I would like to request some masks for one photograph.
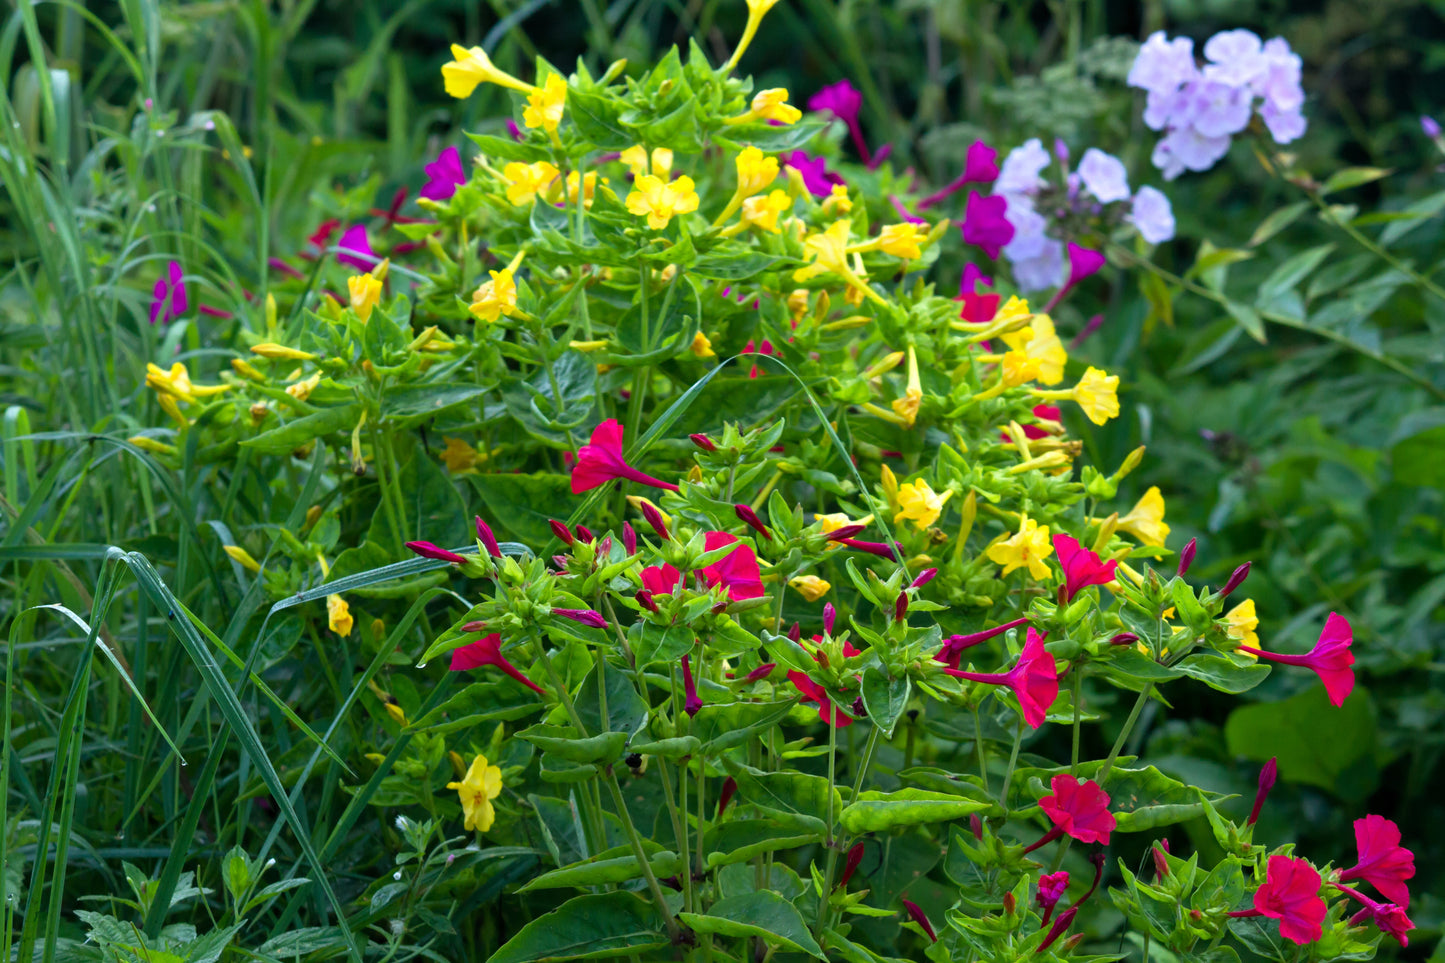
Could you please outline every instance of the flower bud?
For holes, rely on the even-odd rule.
[[[983,841],[983,825],[982,818],[976,813],[970,815],[970,828],[977,841]]]
[[[628,521],[624,521],[622,528],[622,539],[627,555],[631,556],[637,554],[637,534]]]
[[[1257,821],[1263,805],[1277,778],[1277,759],[1272,757],[1262,768],[1259,778],[1256,798],[1251,812],[1245,825],[1252,826]]]
[[[743,504],[738,504],[733,507],[738,518],[762,535],[766,540],[772,540],[772,535],[751,507]]]
[[[665,517],[661,511],[651,502],[644,499],[641,508],[644,518],[662,541],[668,541],[670,536]]]
[[[551,519],[548,524],[555,536],[565,544],[570,546],[574,543],[575,539],[570,529],[562,522],[555,519]]]
[[[1221,600],[1225,598],[1235,590],[1245,581],[1249,574],[1252,562],[1246,562],[1234,570],[1229,579],[1221,590],[1219,596]]]
[[[1189,569],[1195,556],[1197,548],[1197,539],[1191,538],[1181,551],[1179,556],[1176,574],[1181,577],[1185,575]]]
[[[729,776],[725,780],[722,786],[718,805],[717,814],[718,818],[722,816],[737,790],[738,786],[736,781],[733,777]]]
[[[1011,891],[1004,893],[1003,902],[1003,908],[1006,915],[1013,915],[1017,908],[1017,903],[1016,899]]]
[[[860,842],[853,845],[848,852],[843,872],[834,888],[846,888],[847,884],[861,862],[864,852],[865,844]]]
[[[593,542],[595,537],[591,531],[579,523],[575,527],[576,534],[577,538],[585,542]]]
[[[753,670],[745,677],[745,681],[750,683],[758,681],[767,677],[777,665],[774,662],[762,663],[758,668]]]
[[[899,594],[895,603],[895,609],[894,613],[895,621],[901,622],[905,620],[907,614],[909,595],[904,592]]]
[[[642,606],[655,613],[659,611],[658,607],[653,598],[652,593],[644,589],[639,589],[635,595],[636,599]]]
[[[922,571],[912,582],[910,588],[919,588],[931,581],[938,573],[938,568],[929,568]]]
[[[786,636],[793,642],[798,643],[801,637],[801,627],[799,623],[795,622],[792,626]]]
[[[823,624],[826,635],[831,636],[834,628],[836,617],[836,610],[832,603],[825,603],[823,611]]]
[[[1140,641],[1139,636],[1130,632],[1123,632],[1115,635],[1109,640],[1109,644],[1116,646],[1132,645]]]
[[[901,900],[910,918],[923,929],[932,942],[937,942],[936,933],[922,908],[907,898]]]
[[[1168,840],[1161,840],[1162,846],[1158,844],[1151,847],[1151,851],[1156,870],[1156,883],[1170,875],[1170,871],[1166,855],[1168,851]]]
[[[491,529],[479,516],[475,516],[476,529],[478,539],[493,558],[501,558],[502,554],[497,541]]]
[[[824,538],[828,541],[840,541],[850,538],[854,535],[858,534],[865,530],[866,525],[860,524],[848,524],[840,527],[826,534]]]
[[[717,447],[707,435],[699,433],[689,435],[690,440],[699,448],[708,452],[713,452],[717,451]]]
[[[1054,922],[1043,941],[1036,950],[1036,954],[1042,952],[1054,943],[1071,925],[1077,913],[1077,906],[1072,906],[1061,914]]]

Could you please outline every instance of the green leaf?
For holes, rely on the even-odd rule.
[[[644,743],[635,743],[630,746],[630,751],[644,755],[651,755],[671,760],[682,759],[696,754],[701,747],[701,742],[694,736],[689,735]]]
[[[775,893],[764,890],[733,897],[727,897],[713,904],[706,915],[694,913],[679,913],[679,918],[697,933],[744,937],[757,937],[767,943],[823,959],[823,953],[795,906]]]
[[[905,710],[911,689],[911,684],[906,676],[900,679],[890,679],[878,666],[869,666],[862,675],[861,689],[863,701],[870,720],[881,730],[884,737],[891,738],[898,720]]]
[[[1200,654],[1187,658],[1176,666],[1178,670],[1191,677],[1205,683],[1216,690],[1232,694],[1238,694],[1251,690],[1270,675],[1271,667],[1253,660],[1247,665],[1240,665],[1226,657],[1210,654]]]
[[[1247,243],[1249,247],[1256,247],[1274,236],[1298,219],[1312,205],[1307,201],[1300,201],[1274,211],[1261,222]]]
[[[1216,800],[1222,798],[1219,794],[1206,792],[1166,775],[1152,765],[1139,769],[1114,768],[1110,773],[1105,787],[1111,798],[1111,806],[1117,821],[1116,829],[1120,832],[1137,832],[1186,821],[1204,814],[1203,799]]]
[[[491,389],[492,385],[431,384],[413,386],[386,393],[384,398],[383,417],[393,422],[396,429],[410,428],[434,416],[469,403],[485,394]]]
[[[1378,744],[1375,707],[1370,694],[1358,685],[1342,707],[1333,707],[1322,685],[1314,685],[1287,700],[1240,707],[1231,713],[1224,728],[1229,754],[1261,762],[1276,757],[1280,776],[1287,781],[1312,785],[1331,791],[1349,801],[1361,801],[1372,792],[1378,780]]]
[[[1436,406],[1412,412],[1402,420],[1393,435],[1390,455],[1394,478],[1404,484],[1425,487],[1445,488],[1445,458],[1440,458],[1441,446],[1445,444],[1445,407]]]
[[[1445,208],[1445,191],[1440,191],[1423,198],[1407,206],[1404,211],[1396,213],[1407,215],[1406,219],[1388,225],[1380,234],[1379,243],[1383,246],[1391,245],[1429,219],[1438,216]]]
[[[756,733],[769,728],[786,717],[796,703],[792,699],[783,702],[763,703],[740,702],[705,705],[693,720],[692,733],[702,740],[709,756],[725,749],[748,742]]]
[[[349,431],[358,421],[361,411],[360,404],[348,404],[301,417],[242,441],[242,445],[266,454],[287,454],[318,438],[340,431]]]
[[[1333,242],[1308,249],[1288,259],[1277,268],[1260,284],[1258,300],[1262,302],[1267,301],[1296,286],[1313,271],[1335,250]]]
[[[849,833],[856,834],[886,830],[900,826],[909,826],[959,819],[988,808],[992,804],[955,795],[914,788],[907,788],[891,792],[864,791],[841,812],[838,823]]]
[[[487,520],[495,527],[525,544],[540,547],[555,538],[549,524],[550,518],[567,519],[578,499],[571,492],[569,475],[538,472],[530,474],[497,473],[466,476],[484,503]]]
[[[547,889],[590,886],[624,882],[643,877],[640,863],[634,854],[607,857],[596,857],[553,870],[536,877],[520,888],[519,892]],[[667,877],[682,871],[686,865],[685,859],[670,851],[660,851],[650,855],[648,861],[655,877]]]
[[[828,799],[830,790],[827,778],[794,771],[763,772],[733,763],[728,767],[738,784],[738,791],[740,799],[771,809],[826,820],[829,812]],[[832,788],[833,813],[842,809],[842,797],[838,789]]]
[[[517,733],[518,737],[532,743],[545,752],[574,763],[610,763],[621,757],[627,741],[627,732],[606,732],[586,738],[579,738],[574,727],[539,724]]]
[[[489,958],[488,963],[528,963],[580,959],[625,957],[629,953],[661,948],[670,943],[663,921],[653,904],[628,891],[576,896],[557,909],[531,921]]]
[[[1386,177],[1393,173],[1393,169],[1388,169],[1369,167],[1353,167],[1337,171],[1328,178],[1320,190],[1320,196],[1325,196],[1334,192],[1359,186]]]
[[[1232,301],[1227,301],[1224,306],[1228,314],[1252,337],[1257,341],[1262,344],[1267,342],[1263,321],[1255,309]]]
[[[569,85],[567,96],[568,115],[576,125],[580,134],[602,150],[624,150],[637,142],[638,138],[621,123],[620,116],[624,108],[623,102],[614,96],[580,89],[575,85]]]
[[[628,638],[638,669],[644,669],[653,665],[674,663],[690,651],[696,638],[693,632],[686,624],[663,627],[647,622],[635,622],[629,627]]]
[[[821,842],[826,828],[822,820],[780,813],[771,818],[753,818],[732,820],[715,827],[706,834],[704,841],[704,851],[708,853],[707,864],[708,868],[748,861],[757,854],[784,849],[792,849]]]
[[[595,665],[583,683],[575,702],[576,711],[587,731],[594,733],[608,731],[630,735],[638,731],[648,717],[648,705],[638,693],[631,680],[615,667],[605,671],[607,719],[603,721],[597,681],[598,669]]]

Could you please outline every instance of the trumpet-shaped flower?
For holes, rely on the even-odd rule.
[[[997,259],[1004,246],[1014,240],[1015,228],[1005,215],[1008,209],[1008,199],[999,195],[985,196],[970,190],[961,229],[964,242],[982,248],[990,259]]]
[[[1053,553],[1054,549],[1050,543],[1049,526],[1039,526],[1035,520],[1023,516],[1018,531],[1008,538],[989,546],[986,553],[989,559],[1003,567],[1001,575],[1006,576],[1018,568],[1027,567],[1031,576],[1038,581],[1050,577],[1050,570],[1043,560]]]
[[[191,381],[186,367],[183,363],[175,362],[168,371],[152,363],[147,364],[146,384],[160,396],[166,396],[189,403],[195,402],[199,398],[214,395],[229,390],[230,385],[216,385],[212,386],[196,384]]]
[[[1319,895],[1321,876],[1305,859],[1275,854],[1268,859],[1265,884],[1256,891],[1253,898],[1254,910],[1231,912],[1230,916],[1266,916],[1280,921],[1281,936],[1303,946],[1321,939],[1326,910],[1325,902]]]
[[[1030,625],[1025,645],[1014,667],[1003,673],[975,673],[952,668],[942,669],[947,675],[971,681],[993,685],[1003,685],[1012,690],[1018,699],[1026,724],[1037,730],[1046,720],[1047,712],[1057,697],[1059,690],[1057,668],[1053,658],[1044,647],[1043,638]]]
[[[1064,367],[1067,361],[1067,352],[1057,334],[1051,318],[1046,314],[1034,314],[1027,327],[1001,334],[1000,338],[1012,349],[1022,353],[1037,366],[1037,380],[1047,385],[1054,385],[1063,380]]]
[[[1108,809],[1110,797],[1093,779],[1082,782],[1067,773],[1052,776],[1050,784],[1053,793],[1040,799],[1040,805],[1061,835],[1066,834],[1081,842],[1107,845],[1117,820]]]
[[[475,292],[469,310],[476,318],[489,322],[496,322],[503,316],[511,316],[516,312],[517,298],[517,290],[511,268],[505,268],[500,271],[489,271],[491,280],[481,285]]]
[[[665,181],[669,179],[674,157],[673,150],[663,147],[654,148],[651,152],[649,166],[649,154],[643,145],[635,145],[620,152],[619,159],[628,166],[634,178],[652,173]]]
[[[988,629],[966,635],[952,635],[945,639],[942,647],[935,656],[935,660],[953,669],[959,668],[963,651],[1021,625],[1026,625],[1030,621],[1026,616]]]
[[[1224,615],[1223,620],[1226,624],[1226,631],[1229,637],[1244,646],[1257,646],[1259,641],[1256,630],[1259,624],[1253,599],[1246,599]]]
[[[480,83],[487,82],[530,94],[535,88],[496,67],[481,47],[466,48],[454,43],[450,48],[454,60],[441,67],[446,92],[455,98],[462,99],[469,97]]]
[[[495,811],[492,801],[500,796],[502,791],[502,777],[500,767],[489,764],[485,756],[478,753],[462,780],[448,783],[446,788],[457,790],[465,817],[464,828],[469,831],[474,829],[485,834],[495,821]]]
[[[556,131],[563,116],[568,88],[567,81],[559,74],[551,73],[542,86],[532,88],[528,93],[528,104],[523,113],[523,123],[529,128],[541,128],[550,133]]]
[[[834,704],[825,689],[802,671],[793,670],[788,672],[788,678],[800,694],[803,702],[815,702],[819,707],[819,716],[822,721],[831,726],[842,728],[852,724],[853,719]]]
[[[1055,873],[1041,875],[1037,885],[1036,900],[1042,914],[1040,925],[1047,925],[1054,909],[1065,893],[1069,882],[1069,873],[1062,870]]]
[[[558,168],[546,161],[540,161],[530,164],[514,161],[506,164],[503,168],[502,174],[506,185],[505,192],[509,202],[516,206],[524,206],[532,202],[536,195],[545,191],[560,175]]]
[[[156,281],[149,310],[150,324],[165,323],[179,318],[188,311],[189,305],[186,286],[184,281],[182,268],[178,262],[170,261],[164,274]]]
[[[925,530],[936,522],[940,516],[944,506],[954,493],[949,489],[940,494],[933,491],[926,480],[920,479],[899,486],[897,494],[898,510],[894,518],[895,523],[910,519],[918,531]]]
[[[792,198],[783,190],[775,189],[765,195],[750,197],[743,201],[741,211],[741,221],[744,227],[755,227],[770,233],[778,233],[780,229],[778,221],[780,215],[792,208]]]
[[[922,256],[918,225],[910,222],[884,225],[877,240],[878,249],[887,254],[906,260],[915,260]]]
[[[380,263],[371,246],[365,225],[357,224],[347,229],[338,242],[337,262],[368,272]]]
[[[1129,511],[1117,521],[1117,530],[1130,533],[1146,545],[1163,547],[1171,528],[1163,521],[1165,513],[1165,503],[1157,486],[1151,486]]]
[[[709,586],[714,588],[722,587],[731,601],[738,601],[761,597],[765,594],[761,581],[759,564],[752,548],[745,544],[737,544],[736,548],[717,562],[705,567],[702,572]],[[738,537],[724,532],[710,531],[705,534],[705,550],[710,552],[739,542]]]
[[[348,286],[350,306],[363,323],[367,322],[379,300],[384,285],[369,272],[365,274],[349,277]]]
[[[801,118],[803,112],[787,103],[789,94],[787,88],[772,88],[760,91],[753,97],[748,117],[777,122],[786,125],[792,124]]]
[[[1102,425],[1119,414],[1117,395],[1119,376],[1107,375],[1104,371],[1090,366],[1073,389],[1031,389],[1036,397],[1052,400],[1072,400],[1079,404],[1085,415],[1096,425]]]
[[[300,401],[307,401],[310,395],[320,383],[322,373],[318,372],[285,388],[286,393]]]
[[[669,595],[673,593],[681,582],[681,573],[671,565],[665,564],[661,566],[651,566],[643,568],[640,573],[640,577],[644,590],[653,595]]]
[[[678,486],[649,476],[627,464],[622,452],[623,426],[615,419],[607,419],[594,429],[588,444],[581,448],[571,475],[571,490],[575,494],[590,490],[615,479],[625,479],[655,487],[677,492]]]
[[[1355,680],[1352,668],[1354,657],[1350,649],[1352,642],[1352,631],[1347,619],[1332,612],[1328,618],[1317,643],[1309,653],[1296,655],[1269,652],[1255,648],[1241,646],[1239,650],[1256,657],[1295,666],[1308,668],[1317,673],[1325,687],[1332,704],[1340,707],[1353,689]]]
[[[1411,898],[1405,881],[1416,875],[1413,851],[1400,846],[1401,834],[1397,825],[1385,817],[1372,814],[1354,821],[1354,832],[1357,845],[1358,859],[1355,865],[1342,871],[1338,877],[1342,881],[1361,879],[1370,883],[1393,904],[1407,910]]]
[[[332,631],[343,637],[350,636],[354,623],[353,617],[350,613],[348,604],[339,594],[332,594],[327,596],[328,625]]]
[[[825,230],[811,235],[805,239],[804,246],[810,262],[794,272],[794,281],[805,281],[825,273],[833,273],[845,277],[852,274],[847,262],[847,251],[851,222],[845,219],[836,221]]]
[[[419,196],[435,201],[442,201],[451,198],[459,187],[468,181],[462,165],[459,150],[455,145],[444,149],[438,156],[437,160],[425,166],[428,181],[419,192]]]
[[[745,198],[759,193],[771,185],[778,175],[779,167],[777,158],[765,155],[756,146],[747,146],[739,153],[735,161],[737,176],[737,185],[736,192],[739,197]]]
[[[911,344],[908,349],[908,379],[904,396],[893,401],[891,406],[895,414],[903,419],[903,428],[912,429],[915,424],[922,398],[921,383],[915,348]]]
[[[1078,541],[1069,535],[1061,533],[1053,536],[1053,543],[1065,580],[1062,602],[1068,604],[1082,588],[1091,585],[1103,585],[1114,580],[1118,563],[1115,559],[1104,563],[1093,551],[1083,548]]]
[[[649,227],[655,230],[664,229],[674,216],[698,210],[699,200],[693,180],[685,175],[671,182],[665,182],[655,175],[645,175],[636,179],[633,190],[626,199],[626,207],[632,213],[639,216],[646,216]]]
[[[455,672],[476,669],[486,665],[496,667],[513,679],[540,694],[545,694],[545,690],[530,679],[500,653],[501,637],[499,633],[491,633],[476,641],[452,650],[449,670]]]

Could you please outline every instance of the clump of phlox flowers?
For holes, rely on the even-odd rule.
[[[1287,144],[1302,136],[1307,126],[1302,111],[1304,93],[1301,83],[1301,61],[1282,37],[1263,41],[1250,30],[1236,29],[1217,33],[1204,44],[1205,65],[1196,64],[1191,38],[1179,37],[1169,40],[1162,30],[1151,35],[1140,49],[1126,82],[1149,93],[1143,119],[1150,128],[1166,132],[1153,151],[1152,161],[1170,181],[1186,170],[1207,171],[1227,153],[1232,136],[1248,128],[1256,111],[1276,144]]]

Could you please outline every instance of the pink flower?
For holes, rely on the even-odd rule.
[[[1332,611],[1316,644],[1310,652],[1302,655],[1279,654],[1244,646],[1239,649],[1265,659],[1310,669],[1318,674],[1325,687],[1331,702],[1337,707],[1341,706],[1353,689],[1355,680],[1352,668],[1354,658],[1350,648],[1352,641],[1351,627],[1345,618]]]
[[[1042,404],[1034,407],[1032,411],[1036,418],[1046,421],[1060,421],[1062,417],[1062,412],[1060,408]],[[1024,425],[1023,429],[1026,437],[1032,440],[1048,437],[1050,433],[1034,425]]]
[[[1092,585],[1103,585],[1114,580],[1118,563],[1115,559],[1104,563],[1093,551],[1083,548],[1075,538],[1066,534],[1058,534],[1053,537],[1053,544],[1064,575],[1065,583],[1063,589],[1062,604],[1068,604],[1082,588]]]
[[[1067,280],[1045,306],[1044,313],[1051,312],[1078,283],[1097,272],[1107,263],[1105,255],[1071,242],[1067,246],[1069,269]]]
[[[336,254],[338,262],[352,266],[364,271],[369,271],[379,263],[370,244],[365,226],[357,223],[348,229],[342,236],[337,245],[341,253]]]
[[[710,587],[724,587],[730,600],[739,601],[764,596],[764,591],[760,577],[760,568],[752,548],[740,543],[737,548],[717,562],[704,568],[703,575]],[[728,533],[712,531],[705,534],[705,548],[708,552],[739,542],[738,537]]]
[[[580,449],[571,476],[571,489],[573,494],[589,491],[615,479],[624,479],[676,492],[679,486],[653,478],[627,464],[622,452],[623,428],[616,419],[607,419],[595,428],[588,443]]]
[[[1060,774],[1053,777],[1050,784],[1053,792],[1040,800],[1040,805],[1055,825],[1046,836],[1025,851],[1031,851],[1045,842],[1065,834],[1085,843],[1108,844],[1111,831],[1116,827],[1116,817],[1107,809],[1111,797],[1091,779],[1081,783],[1072,775]]]
[[[454,564],[465,564],[468,560],[463,556],[443,549],[428,541],[412,541],[405,543],[405,546],[416,554],[428,558],[450,562]]]
[[[1002,248],[1013,240],[1015,229],[1005,216],[1009,203],[1005,196],[984,196],[970,190],[961,229],[964,243],[980,246],[990,259],[997,259]]]
[[[1393,903],[1377,903],[1354,889],[1336,884],[1336,888],[1362,903],[1365,907],[1351,917],[1349,922],[1353,925],[1357,925],[1368,919],[1373,921],[1383,933],[1387,933],[1396,939],[1402,947],[1408,947],[1408,931],[1415,928],[1415,924],[1406,915],[1405,908]]]
[[[1036,948],[1035,953],[1040,953],[1049,948],[1071,925],[1077,913],[1077,907],[1071,906],[1057,918],[1047,933],[1043,942]]]
[[[1037,887],[1036,900],[1042,912],[1041,925],[1047,925],[1054,908],[1064,895],[1069,882],[1069,873],[1062,870],[1056,873],[1041,875]]]
[[[766,356],[773,356],[777,353],[772,343],[766,339],[762,340],[761,347],[756,347],[755,341],[750,339],[745,345],[741,354],[760,354]],[[757,379],[761,372],[758,364],[752,364],[749,374],[749,379]]]
[[[859,116],[862,104],[862,95],[846,78],[819,90],[808,100],[808,109],[815,112],[826,111],[846,124],[855,147],[865,164],[871,161],[871,153],[864,139],[859,122]]]
[[[545,694],[545,690],[536,684],[522,673],[500,653],[501,638],[499,633],[492,633],[472,643],[453,650],[451,654],[450,671],[464,671],[478,668],[484,665],[491,665],[500,669],[510,677],[541,694]]]
[[[1265,884],[1256,891],[1253,899],[1254,909],[1228,913],[1231,917],[1264,916],[1280,921],[1280,932],[1283,937],[1301,945],[1317,941],[1322,937],[1322,925],[1326,912],[1326,903],[1319,895],[1321,880],[1317,871],[1305,859],[1276,855],[1269,858]]]
[[[996,163],[997,151],[978,139],[967,150],[964,170],[958,177],[938,191],[919,201],[917,209],[922,210],[937,203],[971,183],[984,184],[993,182],[999,176],[999,168]]]
[[[1400,846],[1401,834],[1396,824],[1385,817],[1372,814],[1353,822],[1358,854],[1357,864],[1339,873],[1340,881],[1362,879],[1371,884],[1392,903],[1408,910],[1410,899],[1406,881],[1415,875],[1414,855],[1412,851]]]
[[[966,635],[952,635],[944,640],[943,646],[935,656],[935,660],[953,669],[958,669],[962,654],[965,650],[997,636],[1011,629],[1028,623],[1028,618],[1024,617],[978,632]]]
[[[169,322],[180,318],[189,308],[188,298],[181,265],[173,260],[168,263],[167,271],[156,281],[149,310],[149,319],[152,324]]]
[[[644,589],[652,595],[670,595],[676,588],[681,580],[681,573],[671,565],[651,566],[643,568],[640,575]]]
[[[684,711],[691,717],[695,716],[701,709],[704,704],[698,693],[697,687],[690,668],[690,659],[689,655],[684,655],[681,660],[685,692]]]
[[[853,720],[845,713],[833,704],[826,690],[803,672],[793,670],[788,672],[788,678],[801,695],[804,702],[816,702],[819,706],[819,718],[826,723],[841,728],[851,725]]]
[[[446,200],[454,195],[457,188],[467,182],[458,148],[453,145],[443,150],[435,161],[425,166],[425,172],[429,179],[420,192],[420,196],[436,201]]]
[[[785,165],[798,170],[802,176],[806,188],[816,197],[827,197],[830,193],[833,185],[846,183],[841,177],[834,173],[827,171],[826,161],[823,157],[812,158],[805,151],[795,150],[784,159]]]
[[[1026,723],[1035,730],[1044,723],[1048,710],[1058,695],[1059,687],[1057,671],[1053,657],[1044,648],[1043,638],[1030,626],[1025,646],[1015,666],[1006,673],[973,673],[949,668],[944,670],[948,675],[972,681],[1009,687],[1019,700]]]

